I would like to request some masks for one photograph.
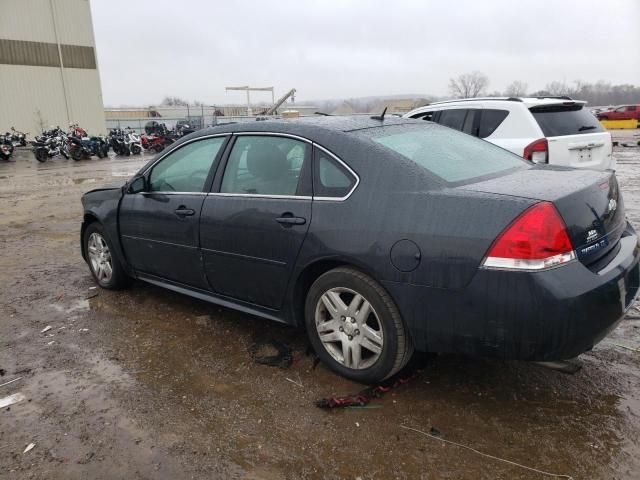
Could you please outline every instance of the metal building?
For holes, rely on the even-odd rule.
[[[32,138],[51,125],[58,125],[64,129],[71,123],[78,123],[92,134],[105,133],[105,123],[101,88],[96,56],[94,35],[89,0],[0,0],[0,132],[8,131],[11,126],[29,133]]]

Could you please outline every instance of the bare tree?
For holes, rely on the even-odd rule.
[[[558,81],[552,81],[545,86],[544,91],[548,92],[549,95],[556,96],[566,95],[570,93],[570,88],[563,80],[562,82]]]
[[[173,96],[165,96],[161,103],[161,105],[166,106],[184,106],[189,105],[187,101],[179,97]]]
[[[504,93],[508,96],[513,97],[517,97],[526,96],[528,88],[528,83],[518,80],[516,80],[509,84],[506,89]]]
[[[451,78],[449,82],[449,91],[453,97],[462,98],[472,98],[477,97],[486,89],[489,84],[489,80],[487,76],[481,72],[475,70],[474,72],[462,74],[455,78]]]
[[[40,130],[40,132],[44,132],[47,125],[47,123],[39,109],[37,109],[35,113],[35,116],[36,122]]]

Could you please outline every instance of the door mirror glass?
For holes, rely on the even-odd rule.
[[[136,178],[129,184],[128,189],[128,193],[133,194],[144,192],[146,189],[146,180],[144,176],[141,176]]]

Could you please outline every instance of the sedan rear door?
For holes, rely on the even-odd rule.
[[[271,309],[281,308],[291,273],[309,228],[312,202],[310,157],[312,152],[310,142],[284,135],[268,134],[236,134],[222,174],[218,175],[213,190],[205,200],[201,217],[200,238],[206,276],[214,293]]]

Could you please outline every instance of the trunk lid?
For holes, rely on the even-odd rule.
[[[529,170],[520,171],[494,179],[458,187],[460,189],[499,194],[552,202],[564,220],[578,259],[584,264],[594,268],[599,267],[609,253],[613,254],[626,227],[626,220],[622,198],[615,175],[612,171],[577,170],[557,167],[539,166]]]

